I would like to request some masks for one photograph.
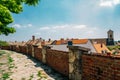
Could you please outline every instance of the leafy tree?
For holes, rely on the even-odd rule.
[[[36,6],[39,2],[41,0],[0,0],[0,36],[2,34],[7,35],[11,33],[12,33],[16,32],[15,28],[8,26],[9,24],[13,22],[13,18],[11,14],[11,13],[15,13],[18,14],[23,11],[23,4],[25,4],[31,6]]]

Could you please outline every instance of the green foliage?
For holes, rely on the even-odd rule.
[[[16,67],[15,66],[12,62],[14,61],[12,57],[8,54],[8,66],[9,70],[12,68]]]
[[[37,76],[39,77],[43,77],[41,75],[41,71],[38,71]]]
[[[29,79],[30,80],[32,80],[34,76],[33,74],[32,74]]]
[[[15,13],[18,14],[23,11],[23,4],[28,4],[26,5],[33,6],[31,5],[36,6],[39,2],[41,0],[0,0],[0,35],[3,34],[8,35],[8,34],[16,32],[16,30],[12,27],[7,26],[14,21],[12,17],[11,13]]]
[[[118,45],[114,46],[108,46],[108,48],[110,51],[118,49],[120,50],[120,46],[116,46]]]
[[[0,39],[0,46],[8,46],[9,44],[5,41],[1,41]]]
[[[4,54],[6,53],[4,51],[0,51],[0,56]]]
[[[12,57],[9,56],[8,58],[8,62],[11,63],[14,61]]]
[[[3,79],[4,80],[8,79],[10,75],[8,74],[10,73],[3,73],[2,77]]]
[[[26,78],[22,78],[21,80],[26,80]]]

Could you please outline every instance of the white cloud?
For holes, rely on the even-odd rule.
[[[23,27],[19,24],[14,24],[13,27],[16,28],[20,28]]]
[[[35,35],[38,36],[39,34],[39,38],[41,35],[41,37],[46,39],[50,38],[54,39],[67,38],[91,38],[100,37],[98,38],[106,36],[106,33],[102,30],[96,27],[90,27],[86,25],[76,25],[70,24],[72,25],[66,24],[64,25],[51,26],[47,26],[40,28],[37,32],[36,30]]]
[[[32,27],[32,24],[28,24],[28,27]]]
[[[75,26],[74,27],[74,28],[81,29],[83,29],[87,27],[86,25],[77,25]]]
[[[105,7],[111,7],[115,5],[120,4],[120,0],[100,0],[100,6]]]
[[[23,25],[19,24],[14,24],[13,27],[16,28],[25,28],[32,27],[32,24]]]
[[[70,25],[66,24],[64,25],[54,26],[42,27],[41,26],[40,30],[54,30],[67,29],[69,28],[74,29],[82,29],[86,28],[86,25]]]
[[[35,33],[35,35],[42,35],[40,34],[42,33],[39,32]]]
[[[40,30],[49,30],[51,28],[47,27],[41,27]]]

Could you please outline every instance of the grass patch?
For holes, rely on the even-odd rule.
[[[5,80],[9,78],[10,74],[8,73],[3,73],[2,75],[2,79]]]
[[[40,78],[37,80],[46,79],[47,77],[42,75],[41,71],[38,71],[37,76]]]
[[[32,74],[29,79],[30,80],[32,80],[34,76],[33,74]]]
[[[13,59],[10,55],[9,53],[8,56],[8,65],[9,71],[10,69],[15,67],[13,63],[14,60]]]
[[[12,74],[11,69],[12,67],[13,69],[15,65],[13,63],[14,60],[13,59],[10,55],[11,54],[5,51],[0,51],[0,57],[3,58],[4,56],[5,62],[3,60],[4,63],[1,62],[0,65],[0,73],[1,77],[0,80],[11,80],[13,79],[9,79],[10,75]],[[4,54],[6,55],[3,55]],[[1,60],[2,60],[2,59],[1,58]],[[4,67],[3,68],[3,66],[4,66]],[[3,72],[3,70],[4,70],[4,71]]]
[[[7,52],[4,51],[0,51],[0,56],[1,56]]]
[[[26,78],[22,78],[21,80],[26,80]]]
[[[37,76],[39,77],[43,77],[40,75],[42,75],[40,71],[38,71]]]
[[[0,66],[6,64],[4,63],[0,63]]]

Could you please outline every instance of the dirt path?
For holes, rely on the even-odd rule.
[[[14,66],[9,70],[12,72],[7,80],[11,80],[9,79],[14,80],[68,80],[67,78],[56,72],[49,67],[41,63],[41,62],[34,59],[29,56],[27,56],[23,54],[9,51],[5,51],[5,53],[10,53],[10,56],[13,60],[12,65]],[[0,61],[1,62],[2,62],[1,58]],[[2,78],[0,79],[1,80],[2,80]]]

